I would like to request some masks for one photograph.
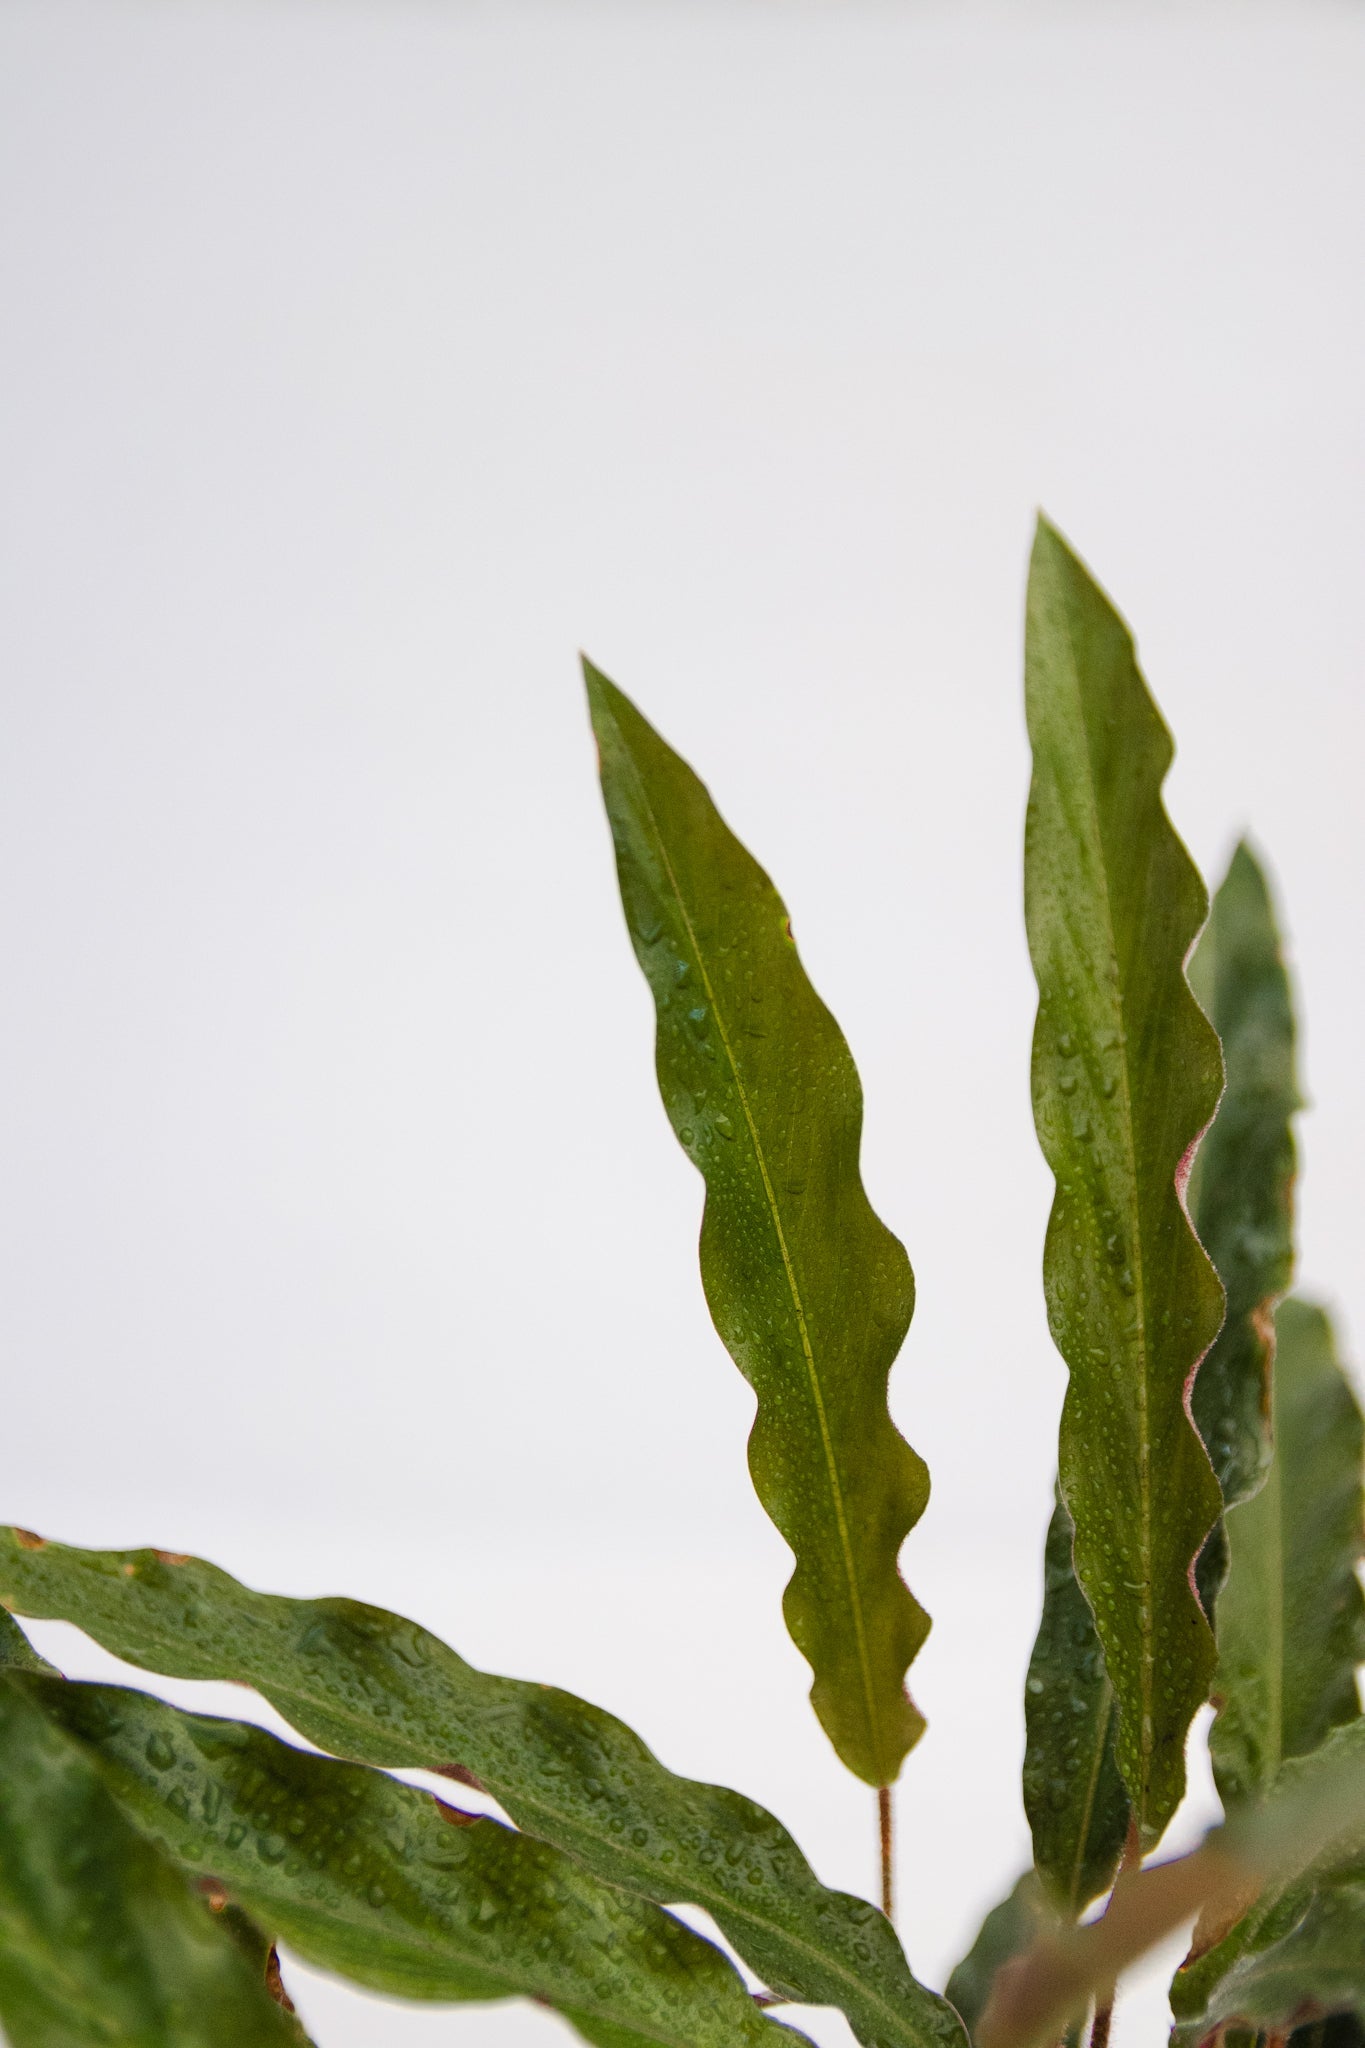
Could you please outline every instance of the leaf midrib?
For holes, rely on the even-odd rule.
[[[863,1613],[846,1513],[823,1396],[802,1297],[760,1135],[703,953],[643,778],[627,747],[639,794],[707,995],[747,1126],[791,1296],[818,1423],[847,1581],[873,1755],[878,1763],[878,1783],[884,1783],[880,1721],[877,1710]]]
[[[1102,1769],[1114,1704],[1113,1689],[1106,1675],[1103,1681],[1100,1710],[1096,1717],[1096,1739],[1067,1894],[1074,1915],[1080,1911],[1082,1902],[1078,1898],[1082,1870],[1084,1866],[1100,1773]]]
[[[1137,1318],[1139,1439],[1139,1546],[1142,1574],[1142,1601],[1140,1609],[1140,1673],[1142,1708],[1139,1748],[1142,1764],[1142,1792],[1138,1822],[1145,1824],[1154,1734],[1152,1700],[1155,1653],[1151,1615],[1152,1605],[1149,1361],[1140,1210],[1137,1203],[1137,1166],[1127,1032],[1121,984],[1116,974],[1122,1131],[1126,1147],[1132,1196],[1130,1218]],[[1084,714],[1079,661],[1069,604],[1065,609],[1068,648],[1080,729],[1084,737],[1085,776],[1084,793],[1094,834],[1103,911],[1111,960],[1117,967],[1117,948],[1106,855],[1100,822],[1089,730]]]

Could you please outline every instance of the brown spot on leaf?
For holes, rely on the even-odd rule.
[[[20,1548],[29,1551],[41,1551],[48,1547],[48,1543],[46,1539],[28,1530],[16,1527],[13,1532],[16,1541]]]
[[[192,1561],[188,1554],[156,1549],[153,1554],[159,1562],[169,1566],[180,1566],[185,1565]]]
[[[126,1577],[131,1577],[136,1574],[137,1566],[132,1560],[123,1563],[120,1568],[122,1575]]]
[[[442,1818],[453,1825],[464,1827],[473,1825],[485,1816],[452,1806],[438,1799],[434,1799],[434,1803]]]
[[[227,1892],[217,1880],[210,1876],[201,1876],[196,1882],[198,1891],[206,1900],[211,1910],[215,1912],[223,1912],[229,1903]]]
[[[440,1775],[485,1794],[488,1789],[475,1774],[462,1764],[454,1763],[435,1767],[434,1774]]]
[[[283,1983],[276,1946],[272,1943],[267,1957],[265,1975],[265,1979],[267,1990],[276,2003],[289,2013],[295,2013],[296,2007]]]

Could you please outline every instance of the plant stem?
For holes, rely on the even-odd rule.
[[[1089,2048],[1108,2048],[1116,1987],[1111,1984],[1098,1995],[1091,2025]],[[1140,1867],[1141,1861],[1140,1839],[1135,1816],[1130,1818],[1126,1840],[1115,1882],[1115,1887],[1130,1870]]]
[[[889,1921],[894,1918],[894,1892],[893,1873],[894,1851],[892,1794],[890,1786],[878,1788],[878,1803],[880,1846],[881,1892],[882,1909]]]

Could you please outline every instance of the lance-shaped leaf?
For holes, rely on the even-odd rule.
[[[727,1959],[710,1943],[658,1907],[595,1878],[573,1858],[494,1819],[472,1817],[376,1770],[303,1752],[250,1724],[190,1714],[126,1688],[36,1678],[20,1681],[43,1711],[99,1760],[108,1787],[130,1821],[198,1879],[207,1881],[305,1959],[370,1988],[405,1998],[453,2002],[531,1996],[594,2028],[606,2024],[664,2048],[777,2048],[800,2038],[763,2016]]]
[[[8,1529],[0,1532],[0,1603],[20,1613],[69,1620],[130,1663],[170,1676],[235,1680],[253,1686],[307,1739],[336,1754],[379,1766],[471,1770],[523,1830],[568,1851],[599,1876],[661,1904],[690,1903],[708,1909],[728,1940],[775,1994],[797,2002],[838,2006],[867,2048],[917,2048],[962,2042],[960,2024],[948,2005],[915,1982],[888,1921],[866,1902],[820,1886],[790,1834],[765,1810],[734,1792],[676,1777],[616,1718],[556,1689],[481,1673],[417,1624],[346,1599],[298,1600],[256,1594],[206,1563],[154,1552],[83,1552]]]
[[[1072,1559],[1073,1527],[1064,1502],[1058,1498],[1046,1540],[1043,1615],[1029,1666],[1025,1691],[1026,1749],[1023,1776],[1024,1802],[1033,1836],[1035,1866],[1056,1908],[1072,1920],[1113,1881],[1129,1826],[1130,1802],[1114,1754],[1116,1708],[1093,1615],[1075,1578]]]
[[[1295,1076],[1293,1008],[1268,886],[1246,843],[1238,846],[1191,961],[1190,982],[1222,1041],[1228,1081],[1217,1114],[1196,1155],[1188,1192],[1190,1214],[1227,1292],[1224,1326],[1197,1371],[1191,1407],[1229,1507],[1256,1492],[1270,1464],[1269,1416],[1274,1305],[1290,1284],[1293,1262],[1293,1194],[1295,1151],[1290,1119],[1301,1103]]]
[[[872,1211],[859,1175],[862,1092],[843,1034],[803,973],[785,908],[771,881],[724,824],[704,786],[611,682],[584,664],[627,925],[657,1008],[656,1062],[661,1094],[678,1138],[707,1181],[700,1253],[705,1294],[718,1331],[758,1398],[748,1460],[758,1497],[796,1556],[783,1604],[788,1630],[813,1669],[812,1705],[843,1762],[870,1785],[888,1786],[924,1724],[905,1693],[905,1673],[929,1625],[898,1573],[898,1550],[928,1499],[925,1465],[893,1428],[887,1405],[887,1378],[913,1313],[913,1280],[904,1248]]]
[[[1321,1309],[1290,1299],[1277,1313],[1273,1398],[1274,1457],[1261,1491],[1226,1515],[1230,1566],[1217,1608],[1219,1663],[1214,1689],[1220,1708],[1209,1740],[1220,1794],[1226,1805],[1268,1791],[1284,1760],[1313,1751],[1332,1728],[1360,1713],[1355,1668],[1365,1657],[1365,1605],[1356,1571],[1365,1549],[1365,1501],[1361,1498],[1365,1431],[1353,1391],[1335,1356],[1331,1325]]]
[[[0,1677],[0,2019],[12,2048],[109,2048],[109,2043],[136,2043],[138,2048],[297,2048],[305,2039],[297,2024],[271,1996],[264,1977],[174,1864],[130,1825],[113,1801],[94,1763],[26,1697],[9,1667]]]
[[[1032,1061],[1033,1104],[1041,1147],[1057,1181],[1043,1263],[1050,1328],[1070,1372],[1060,1434],[1059,1483],[1074,1524],[1076,1573],[1096,1620],[1120,1714],[1115,1749],[1145,1847],[1159,1836],[1184,1790],[1184,1739],[1212,1675],[1213,1639],[1190,1584],[1190,1568],[1220,1509],[1217,1482],[1185,1408],[1185,1386],[1223,1319],[1222,1288],[1185,1214],[1176,1176],[1217,1104],[1222,1076],[1218,1041],[1187,985],[1182,966],[1208,908],[1203,884],[1163,810],[1160,789],[1172,755],[1171,740],[1140,675],[1128,630],[1058,534],[1040,520],[1030,571],[1025,695],[1034,762],[1026,831],[1026,923],[1040,998]]]

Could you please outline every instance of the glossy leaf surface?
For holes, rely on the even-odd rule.
[[[1048,1532],[1045,1556],[1043,1613],[1027,1676],[1025,1694],[1026,1748],[1023,1775],[1024,1804],[1032,1832],[1036,1868],[1057,1908],[1073,1919],[1114,1880],[1129,1824],[1130,1803],[1114,1754],[1116,1708],[1093,1615],[1076,1581],[1072,1561],[1072,1524],[1064,1503],[1058,1498]]]
[[[88,1757],[23,1693],[24,1679],[0,1674],[0,2019],[12,2048],[108,2048],[115,2042],[139,2048],[299,2048],[303,2032],[268,1992],[265,1979],[175,1866],[125,1820]]]
[[[1365,1501],[1361,1498],[1365,1432],[1353,1390],[1336,1359],[1331,1325],[1322,1310],[1291,1298],[1278,1310],[1273,1386],[1274,1459],[1260,1492],[1225,1517],[1230,1563],[1217,1611],[1219,1661],[1215,1692],[1221,1707],[1209,1740],[1220,1794],[1226,1804],[1263,1793],[1273,1783],[1284,1760],[1314,1750],[1330,1730],[1360,1713],[1355,1667],[1365,1659],[1365,1604],[1356,1571],[1365,1547]]]
[[[1188,1190],[1190,1214],[1227,1292],[1226,1322],[1200,1367],[1192,1394],[1192,1410],[1229,1507],[1256,1491],[1270,1464],[1270,1365],[1273,1348],[1273,1308],[1292,1280],[1295,1150],[1290,1118],[1301,1103],[1295,1075],[1295,1033],[1291,995],[1268,886],[1246,843],[1238,846],[1191,961],[1190,983],[1223,1042],[1227,1088],[1196,1156]]]
[[[945,1993],[960,2015],[974,2041],[977,2024],[988,2003],[997,1972],[1006,1963],[1027,1949],[1054,1920],[1037,1873],[1031,1870],[1022,1875],[1009,1894],[987,1914],[970,1950],[949,1977]]]
[[[198,1878],[213,1880],[261,1926],[309,1961],[378,1991],[406,1998],[451,2002],[533,1996],[568,2014],[629,2029],[638,2039],[677,2048],[762,2048],[794,2037],[762,2014],[720,1951],[655,1905],[596,1879],[573,1858],[494,1819],[471,1819],[377,1770],[303,1752],[250,1724],[190,1714],[127,1688],[38,1679],[28,1683],[41,1708],[97,1756],[112,1792],[130,1820]]]
[[[706,1908],[758,1977],[785,1999],[840,2007],[867,2048],[916,2048],[962,2040],[956,2015],[912,1977],[893,1931],[874,1906],[819,1884],[792,1838],[770,1814],[735,1792],[676,1777],[615,1717],[553,1688],[482,1674],[417,1624],[346,1599],[296,1600],[253,1593],[210,1564],[154,1552],[85,1552],[4,1531],[0,1533],[0,1601],[17,1612],[71,1620],[110,1651],[146,1669],[180,1677],[230,1679],[254,1686],[302,1734],[321,1748],[371,1765],[470,1769],[522,1829],[574,1854],[592,1872],[660,1904],[686,1902]]]
[[[886,1381],[913,1312],[913,1278],[903,1247],[872,1211],[859,1176],[862,1094],[844,1036],[803,972],[784,905],[766,874],[727,828],[704,786],[611,682],[584,664],[627,926],[657,1007],[656,1061],[661,1094],[678,1138],[707,1182],[700,1252],[705,1295],[718,1331],[758,1398],[748,1458],[756,1493],[797,1559],[783,1602],[789,1632],[813,1669],[812,1705],[843,1762],[871,1785],[889,1785],[924,1724],[905,1693],[905,1673],[929,1626],[898,1573],[898,1550],[928,1499],[926,1468],[890,1422]]]
[[[1026,702],[1034,762],[1026,831],[1026,920],[1040,1000],[1031,1062],[1035,1123],[1057,1186],[1043,1256],[1049,1326],[1070,1372],[1058,1453],[1061,1490],[1074,1522],[1076,1573],[1095,1616],[1120,1713],[1115,1750],[1145,1846],[1158,1838],[1184,1790],[1184,1739],[1213,1672],[1213,1638],[1189,1583],[1189,1570],[1220,1510],[1217,1482],[1184,1406],[1185,1384],[1222,1323],[1223,1290],[1188,1221],[1176,1182],[1191,1147],[1213,1115],[1223,1080],[1218,1040],[1191,994],[1182,966],[1207,911],[1205,888],[1163,810],[1160,789],[1172,756],[1171,740],[1141,677],[1127,628],[1057,533],[1040,520],[1030,571],[1026,652]]]

